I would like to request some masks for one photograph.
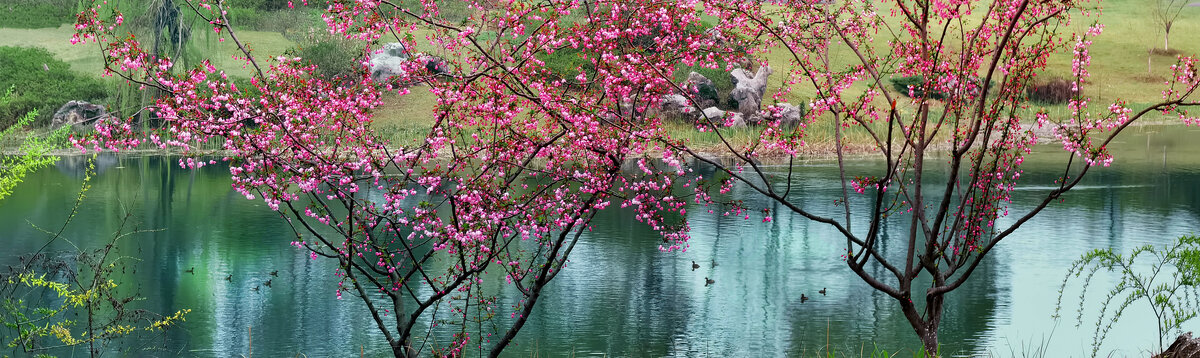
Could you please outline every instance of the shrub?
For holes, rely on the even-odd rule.
[[[698,66],[691,66],[677,65],[675,75],[675,83],[685,83],[690,72],[695,72],[712,81],[713,87],[703,86],[699,87],[698,99],[705,100],[710,100],[717,104],[717,107],[725,109],[737,108],[736,102],[729,98],[734,106],[728,106],[729,102],[723,101],[722,98],[728,98],[729,94],[734,87],[731,75],[727,72],[723,70],[725,63],[720,63],[720,68],[714,69]]]
[[[297,3],[297,8],[291,9],[286,8],[278,10],[267,11],[243,7],[232,7],[227,9],[227,15],[234,26],[240,29],[247,29],[258,31],[279,32],[291,41],[303,42],[310,32],[324,28],[325,24],[319,15],[318,10],[311,8],[300,8]]]
[[[259,29],[261,23],[263,18],[263,12],[252,8],[232,7],[226,9],[226,15],[229,19],[231,24],[240,28]]]
[[[1050,104],[1057,104],[1064,103],[1079,95],[1079,91],[1074,89],[1072,82],[1062,78],[1053,78],[1045,82],[1032,85],[1026,88],[1026,94],[1031,101]]]
[[[3,27],[14,28],[54,28],[64,24],[69,24],[74,22],[76,18],[78,1],[74,0],[10,0],[2,2],[5,6],[0,6],[0,23]]]
[[[269,11],[285,9],[289,8],[289,0],[227,0],[226,5],[230,7],[236,7],[254,10]],[[303,6],[303,1],[291,1],[293,7],[298,7]]]
[[[581,69],[590,78],[594,78],[596,72],[591,60],[585,58],[580,50],[571,48],[563,48],[550,53],[539,55],[538,59],[544,62],[547,69],[551,70],[551,75],[553,79],[565,79],[569,85],[580,85],[576,78]]]
[[[914,97],[924,97],[924,92],[923,88],[925,81],[923,76],[910,76],[906,77],[896,78],[891,79],[894,89],[898,92],[904,95]],[[942,98],[939,96],[930,96],[930,98]],[[910,87],[911,89],[911,95],[910,92]]]
[[[71,100],[82,100],[92,102],[106,98],[104,86],[95,78],[78,75],[70,71],[68,64],[53,57],[51,53],[41,48],[28,48],[0,46],[0,88],[15,87],[15,93],[6,106],[0,106],[0,129],[10,127],[22,115],[36,110],[39,114],[34,121],[34,125],[46,125],[59,107]]]
[[[301,42],[305,39],[302,37],[310,31],[317,30],[324,30],[326,26],[320,16],[320,12],[313,9],[287,9],[266,13],[260,16],[253,28],[259,31],[268,31],[281,33],[291,41]]]
[[[348,79],[355,79],[361,76],[364,70],[360,62],[363,56],[363,43],[323,34],[309,35],[299,46],[288,51],[290,55],[300,57],[305,61],[318,67],[315,73],[317,77],[327,81],[336,82]]]
[[[1085,308],[1095,306],[1087,305],[1086,299],[1099,296],[1099,316],[1096,320],[1092,346],[1092,358],[1097,356],[1101,345],[1112,327],[1130,307],[1138,309],[1150,308],[1157,324],[1158,351],[1163,352],[1166,335],[1181,333],[1184,323],[1200,315],[1200,236],[1181,236],[1173,243],[1162,246],[1146,245],[1135,248],[1129,254],[1121,255],[1110,248],[1093,250],[1074,262],[1061,283],[1055,311],[1056,319],[1063,307],[1077,307],[1070,300],[1064,306],[1063,297],[1068,283],[1073,279],[1082,283],[1078,307],[1075,311],[1076,328],[1082,325]],[[1095,294],[1088,292],[1093,276],[1102,270],[1119,275],[1117,283]],[[1134,305],[1142,301],[1148,305]]]
[[[909,88],[912,87],[911,97],[916,98],[924,98],[940,100],[945,99],[948,94],[940,91],[932,91],[927,94],[924,86],[926,81],[924,76],[906,76],[908,77],[892,78],[891,81],[895,90],[901,94],[906,96],[910,96]],[[982,79],[978,78],[971,78],[976,86],[982,87]],[[985,85],[989,88],[994,84],[990,81]]]

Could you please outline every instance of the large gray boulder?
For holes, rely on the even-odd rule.
[[[403,78],[413,70],[419,70],[416,66],[421,66],[431,74],[439,75],[448,73],[450,68],[448,62],[442,58],[427,54],[409,52],[401,43],[389,43],[384,45],[378,50],[371,53],[368,59],[368,67],[372,81],[377,82],[383,82],[397,76]]]
[[[748,115],[758,112],[761,107],[761,102],[766,90],[767,83],[767,79],[772,72],[769,66],[762,66],[753,74],[742,68],[734,69],[731,73],[732,80],[736,86],[730,93],[730,97],[738,103],[738,112]]]
[[[405,67],[411,55],[402,43],[386,43],[378,50],[370,54],[368,62],[368,68],[370,72],[371,79],[376,82],[383,82],[394,76],[402,76],[408,73]]]
[[[684,88],[691,92],[692,97],[696,101],[698,108],[705,108],[717,105],[720,100],[716,87],[713,81],[696,72],[690,72],[684,84]]]
[[[693,117],[698,114],[698,110],[687,97],[677,94],[663,96],[660,106],[661,108],[660,114],[666,118],[679,119]]]
[[[51,120],[51,126],[56,128],[65,125],[85,127],[83,126],[93,126],[96,121],[106,118],[110,116],[107,110],[104,106],[90,103],[85,101],[70,101],[58,109],[53,116]]]
[[[770,113],[770,118],[780,122],[780,126],[787,127],[799,125],[803,119],[804,111],[799,107],[786,103],[780,103],[767,108],[769,109],[763,112]]]
[[[703,117],[707,118],[709,120],[716,121],[720,121],[726,115],[726,111],[720,109],[715,107],[709,107],[702,110]]]
[[[693,71],[689,73],[687,79],[687,83],[690,84],[702,85],[706,85],[710,87],[714,87],[714,83],[709,79],[702,75]]]
[[[702,112],[703,116],[701,120],[706,120],[718,125],[726,125],[729,127],[746,127],[746,121],[744,117],[741,113],[734,112],[730,113],[715,107],[707,107]]]

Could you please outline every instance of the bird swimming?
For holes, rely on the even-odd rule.
[[[694,271],[700,267],[699,263],[698,265],[693,259],[692,264],[692,270]]]
[[[826,288],[822,288],[822,289],[818,291],[818,292],[824,296],[825,294],[826,296]]]
[[[705,277],[705,286],[707,286],[715,283],[715,280],[711,279],[707,277]]]

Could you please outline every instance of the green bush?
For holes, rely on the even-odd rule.
[[[229,7],[243,8],[245,9],[265,11],[271,11],[285,9],[289,8],[288,4],[289,0],[227,0],[226,5]],[[293,7],[298,7],[303,6],[303,1],[299,0],[294,0],[292,3]]]
[[[580,50],[571,48],[558,49],[552,53],[544,53],[539,55],[538,59],[544,62],[547,69],[551,71],[552,75],[552,79],[565,79],[569,85],[580,85],[576,78],[581,69],[589,79],[594,79],[596,73],[595,68],[591,60],[587,59]]]
[[[289,39],[301,43],[310,31],[325,31],[325,25],[319,14],[323,12],[315,8],[300,8],[297,3],[297,8],[291,9],[287,8],[268,11],[245,7],[234,7],[227,9],[227,15],[233,25],[239,29],[247,29],[259,31],[279,32]]]
[[[57,143],[66,138],[67,130],[65,126],[44,136],[29,134],[15,143],[10,143],[17,131],[23,130],[25,125],[32,121],[37,115],[36,111],[22,115],[14,125],[0,131],[0,143],[9,149],[16,148],[16,155],[0,155],[0,200],[12,194],[14,189],[23,179],[29,173],[53,164],[57,161],[58,157],[47,155],[54,149],[62,147]],[[0,107],[4,106],[10,101],[14,88],[10,87],[0,95]]]
[[[947,94],[939,92],[932,92],[926,95],[923,87],[925,83],[925,76],[907,76],[909,77],[892,78],[891,81],[895,90],[904,96],[909,96],[909,87],[912,87],[912,98],[926,98],[940,100],[946,98]],[[980,85],[983,80],[979,78],[972,78],[976,85]],[[986,87],[990,88],[993,84],[990,80]]]
[[[1051,78],[1049,80],[1029,86],[1026,90],[1029,99],[1036,102],[1050,104],[1058,104],[1065,103],[1075,96],[1079,95],[1079,91],[1073,89],[1073,83],[1063,78]]]
[[[229,19],[230,23],[238,28],[259,29],[264,13],[257,9],[240,7],[231,7],[226,10],[226,15]]]
[[[364,70],[361,62],[364,47],[362,43],[355,41],[327,35],[316,35],[308,38],[295,48],[291,49],[288,53],[301,58],[305,61],[318,67],[315,75],[323,80],[335,82],[356,79],[361,76]]]
[[[1127,254],[1118,253],[1112,249],[1095,249],[1074,262],[1060,285],[1054,317],[1058,318],[1063,307],[1074,308],[1076,327],[1083,325],[1085,308],[1091,309],[1099,302],[1098,315],[1095,322],[1091,356],[1098,356],[1101,345],[1116,322],[1120,320],[1128,308],[1141,309],[1149,308],[1157,325],[1157,331],[1143,330],[1145,334],[1154,334],[1158,339],[1158,352],[1163,352],[1169,335],[1182,334],[1184,323],[1200,315],[1200,236],[1181,236],[1172,243],[1161,246],[1147,245],[1137,247]],[[1093,276],[1102,270],[1119,275],[1117,282],[1094,293],[1089,291]],[[1063,298],[1068,283],[1073,280],[1080,282],[1081,290],[1078,305],[1069,301],[1064,304]],[[1093,304],[1086,304],[1094,298]]]
[[[890,79],[893,85],[895,90],[903,95],[916,98],[925,97],[923,86],[924,86],[925,80],[924,76],[910,76],[906,77],[896,78]],[[939,93],[933,93],[927,98],[940,99],[945,98]],[[910,86],[912,90],[910,95]]]
[[[61,25],[74,23],[78,11],[78,0],[7,0],[0,3],[0,26],[11,28],[55,28]]]
[[[15,93],[7,105],[0,107],[0,129],[9,127],[21,116],[28,112],[38,111],[38,116],[34,121],[34,125],[45,125],[59,107],[71,100],[82,100],[92,102],[106,98],[103,84],[97,79],[78,75],[70,71],[68,64],[53,57],[51,53],[44,49],[0,46],[0,88],[15,87]]]

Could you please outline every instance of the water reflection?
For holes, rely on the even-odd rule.
[[[593,356],[712,356],[807,355],[833,348],[840,352],[919,346],[892,299],[872,290],[846,268],[840,257],[845,244],[827,227],[793,216],[778,216],[770,223],[707,213],[705,208],[689,208],[694,237],[685,253],[660,253],[660,240],[626,211],[610,210],[599,215],[595,228],[577,245],[567,269],[552,283],[508,355]],[[251,352],[264,356],[308,356],[387,355],[386,346],[358,301],[335,299],[336,282],[330,265],[288,245],[295,236],[274,212],[231,191],[227,169],[220,165],[182,171],[174,161],[155,157],[108,157],[97,162],[98,174],[79,215],[63,235],[79,245],[107,240],[125,210],[135,214],[141,228],[160,229],[128,240],[122,250],[141,259],[138,274],[122,277],[146,295],[145,308],[168,313],[185,307],[193,310],[184,329],[172,330],[166,342],[144,343],[166,356],[230,357]],[[1200,150],[1195,129],[1148,131],[1116,144],[1123,153],[1114,167],[1094,172],[1087,182],[1001,244],[966,285],[950,295],[941,333],[945,351],[965,353],[1019,351],[1053,333],[1050,356],[1083,356],[1091,339],[1090,321],[1081,328],[1051,319],[1057,287],[1070,262],[1089,249],[1107,247],[1122,250],[1149,243],[1161,244],[1200,228]],[[0,265],[13,263],[17,254],[36,250],[46,237],[29,225],[59,226],[72,205],[85,166],[80,158],[68,158],[55,167],[34,173],[0,208],[0,235],[11,249],[0,255]],[[793,194],[802,205],[830,215],[839,186],[832,178],[836,168],[821,163],[805,165],[795,174]],[[1145,315],[1129,314],[1114,330],[1104,352],[1139,354],[1154,342]],[[1031,158],[1024,175],[1026,186],[1014,193],[1014,211],[1023,212],[1019,204],[1043,193],[1060,171],[1047,163],[1062,158],[1057,154]],[[739,187],[731,194],[755,206],[783,210]],[[885,229],[881,247],[898,246],[901,225],[892,223]],[[1093,284],[1099,287],[1113,278],[1098,276]],[[875,163],[855,163],[857,169],[871,168]],[[705,287],[705,276],[717,282]]]

